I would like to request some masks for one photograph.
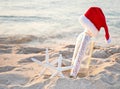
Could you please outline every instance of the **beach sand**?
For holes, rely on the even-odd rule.
[[[24,44],[20,44],[19,41],[12,42],[7,40],[3,41],[1,37],[0,51],[0,61],[1,59],[0,66],[0,89],[120,89],[120,45],[113,45],[106,47],[95,45],[94,48],[91,60],[92,60],[90,66],[88,75],[83,77],[84,76],[78,75],[79,76],[75,79],[73,78],[69,78],[69,72],[71,71],[65,71],[64,74],[67,77],[63,78],[57,76],[50,79],[50,74],[47,70],[43,76],[39,76],[40,71],[43,69],[41,66],[30,60],[32,59],[29,58],[36,58],[41,61],[44,62],[45,56],[45,51],[47,46],[49,49],[50,59],[53,60],[57,58],[59,54],[59,53],[63,54],[63,58],[72,60],[71,59],[73,54],[74,48],[74,44],[58,45],[54,46],[49,45],[45,46],[41,45],[37,46],[29,46]],[[70,65],[70,63],[68,62],[64,62],[63,60],[64,65]],[[25,41],[29,41],[27,38]]]

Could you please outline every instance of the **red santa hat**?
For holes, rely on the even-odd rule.
[[[104,15],[102,11],[99,7],[90,7],[85,14],[80,17],[80,22],[84,28],[85,28],[93,35],[91,36],[96,36],[100,30],[101,27],[104,27],[105,31],[105,37],[108,43],[110,43],[111,42],[109,33],[107,23],[106,25],[106,20]]]

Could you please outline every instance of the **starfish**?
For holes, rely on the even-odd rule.
[[[51,78],[58,75],[62,77],[65,77],[63,73],[62,72],[73,68],[73,66],[62,67],[62,62],[63,58],[61,53],[58,58],[58,59],[51,62],[50,64],[49,59],[48,49],[46,49],[45,63],[44,61],[44,63],[34,58],[31,58],[31,60],[37,63],[43,67],[44,67],[42,71],[41,70],[40,75],[43,75],[48,68],[50,70],[51,74],[52,74],[50,78]],[[59,65],[55,66],[53,66],[57,63]],[[52,72],[51,71],[52,70],[54,70],[54,73]]]

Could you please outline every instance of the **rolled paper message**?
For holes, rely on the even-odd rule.
[[[80,46],[81,40],[82,42],[82,38],[84,35],[84,33],[83,33],[79,34],[79,36],[77,38],[74,51],[72,59],[72,66],[74,62],[78,52],[78,50]]]

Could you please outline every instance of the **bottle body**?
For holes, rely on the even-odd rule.
[[[89,49],[91,37],[88,33],[84,32],[82,33],[78,36],[78,37],[76,41],[75,50],[73,56],[72,63],[73,67],[71,71],[71,74],[69,75],[76,77],[79,71],[82,70],[82,72],[88,69],[89,65],[88,67],[88,60],[87,60],[89,56],[88,57],[89,53]]]

